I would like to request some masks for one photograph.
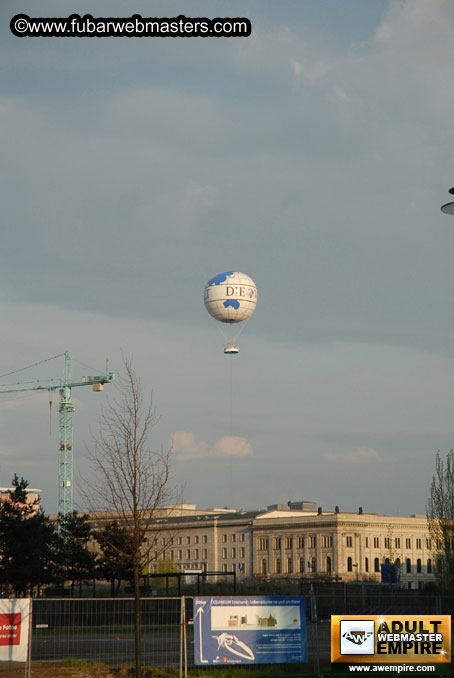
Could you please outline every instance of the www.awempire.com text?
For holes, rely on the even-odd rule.
[[[451,675],[451,615],[331,615],[331,658],[333,675],[349,675],[353,673],[374,673],[374,675],[398,675],[406,673],[423,673],[433,675]]]
[[[205,17],[188,17],[181,15],[172,18],[164,17],[143,17],[137,14],[127,17],[94,17],[89,14],[84,15],[72,14],[67,17],[33,17],[23,14],[17,14],[10,20],[10,30],[16,37],[249,37],[252,29],[250,19],[243,17],[219,17],[210,19]]]

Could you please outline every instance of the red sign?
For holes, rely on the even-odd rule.
[[[22,614],[20,613],[12,613],[8,614],[0,614],[0,646],[5,646],[20,645],[21,620]]]

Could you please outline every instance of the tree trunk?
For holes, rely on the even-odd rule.
[[[141,623],[140,614],[141,610],[140,591],[140,582],[139,577],[140,575],[139,568],[136,564],[133,569],[134,581],[135,614],[135,652],[136,674],[136,678],[141,678],[142,674],[141,659]]]

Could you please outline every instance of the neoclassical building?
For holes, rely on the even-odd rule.
[[[240,511],[229,509],[200,510],[194,505],[181,505],[163,510],[157,524],[157,541],[160,553],[150,565],[150,571],[159,571],[159,560],[172,560],[180,571],[195,569],[220,572],[236,572],[238,577],[299,578],[312,575],[338,577],[343,581],[367,580],[381,581],[381,563],[401,561],[401,584],[411,587],[419,587],[433,580],[432,567],[435,547],[428,532],[426,515],[414,515],[406,517],[381,515],[364,512],[362,508],[355,512],[343,512],[337,507],[332,511],[325,511],[313,502],[302,501],[271,505],[266,510]]]

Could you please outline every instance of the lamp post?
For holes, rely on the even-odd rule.
[[[454,202],[450,202],[441,206],[441,211],[447,214],[454,215]],[[454,196],[454,187],[453,187],[449,189],[449,193]]]

